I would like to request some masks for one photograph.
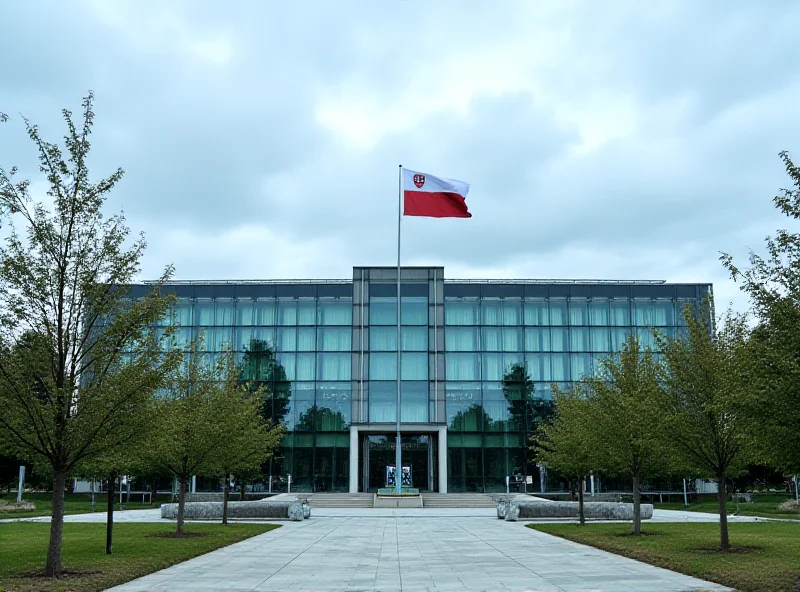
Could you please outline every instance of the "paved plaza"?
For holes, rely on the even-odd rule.
[[[112,589],[118,591],[168,590],[181,592],[210,590],[261,591],[299,591],[464,592],[468,591],[543,592],[667,592],[708,590],[721,591],[727,588],[527,529],[522,522],[512,523],[499,520],[486,510],[350,510],[316,509],[311,519],[299,523],[285,522],[281,528],[166,569]],[[157,510],[117,513],[120,521],[158,520]],[[72,516],[71,521],[94,521],[96,515]]]

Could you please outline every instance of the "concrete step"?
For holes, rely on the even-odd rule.
[[[483,494],[455,493],[451,494],[429,493],[423,493],[422,496],[423,507],[432,508],[492,508],[496,507],[496,503],[490,496]]]
[[[373,508],[374,495],[371,493],[316,493],[310,496],[310,503],[311,507],[324,508]]]

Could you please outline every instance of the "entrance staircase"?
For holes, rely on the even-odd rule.
[[[496,508],[496,502],[488,495],[477,493],[421,493],[423,508]]]
[[[373,508],[374,493],[314,493],[310,498],[310,506],[313,508]]]

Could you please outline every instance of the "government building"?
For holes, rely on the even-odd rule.
[[[402,463],[414,487],[423,492],[505,492],[507,478],[519,488],[538,492],[541,476],[526,447],[529,434],[549,407],[552,383],[565,386],[589,374],[612,352],[619,351],[628,333],[634,332],[644,345],[656,346],[653,328],[673,337],[685,332],[680,312],[686,303],[697,303],[711,295],[711,284],[672,284],[658,281],[553,280],[478,280],[446,279],[444,267],[403,267],[401,274],[401,336],[397,343],[397,269],[393,267],[354,267],[352,280],[232,281],[172,281],[164,288],[179,298],[169,322],[176,323],[175,343],[185,347],[201,333],[208,364],[233,349],[243,378],[265,387],[265,415],[284,424],[288,433],[266,468],[263,487],[272,491],[369,492],[384,487],[395,463],[398,378],[402,389],[400,406]],[[153,288],[146,283],[133,286],[134,298]],[[397,365],[398,345],[401,357],[400,374]]]

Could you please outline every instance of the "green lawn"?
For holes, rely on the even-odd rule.
[[[729,525],[732,545],[737,552],[723,553],[717,551],[719,544],[719,526],[715,523],[671,524],[657,523],[644,525],[643,531],[651,536],[634,537],[630,535],[630,524],[528,524],[530,528],[609,551],[654,565],[732,587],[742,592],[795,592],[800,582],[800,524],[788,522],[764,522],[760,523],[734,523]]]
[[[775,494],[753,494],[751,503],[738,502],[738,506],[735,502],[728,501],[728,514],[733,514],[738,511],[740,515],[765,517],[770,518],[800,519],[800,512],[779,510],[778,506],[782,503],[793,498],[787,495]],[[682,502],[668,503],[654,503],[654,509],[679,510],[684,510],[700,512],[718,513],[718,504],[714,496],[705,496],[700,500],[685,507]]]
[[[0,591],[87,591],[102,590],[164,568],[174,564],[279,527],[271,524],[231,524],[225,527],[219,524],[189,524],[186,529],[188,533],[201,535],[178,539],[162,535],[175,533],[175,524],[144,524],[122,523],[114,526],[114,555],[105,555],[105,524],[85,523],[66,523],[64,527],[62,559],[64,570],[74,572],[57,581],[31,575],[43,572],[49,535],[49,523],[14,522],[0,525]]]
[[[21,518],[52,515],[52,494],[44,493],[25,494],[22,500],[33,502],[37,510],[27,511],[11,511],[3,510],[3,502],[12,503],[16,502],[16,493],[0,497],[0,519],[13,518]],[[65,514],[71,514],[88,513],[92,511],[90,494],[67,494],[65,501]],[[131,503],[124,503],[125,509],[144,509],[160,507],[160,503],[168,503],[167,495],[156,499],[156,503],[152,506],[147,502],[141,503],[141,495],[131,497]],[[105,494],[96,494],[96,511],[105,511],[107,498]],[[118,493],[115,497],[115,510],[121,510]],[[123,503],[126,497],[123,493]]]

